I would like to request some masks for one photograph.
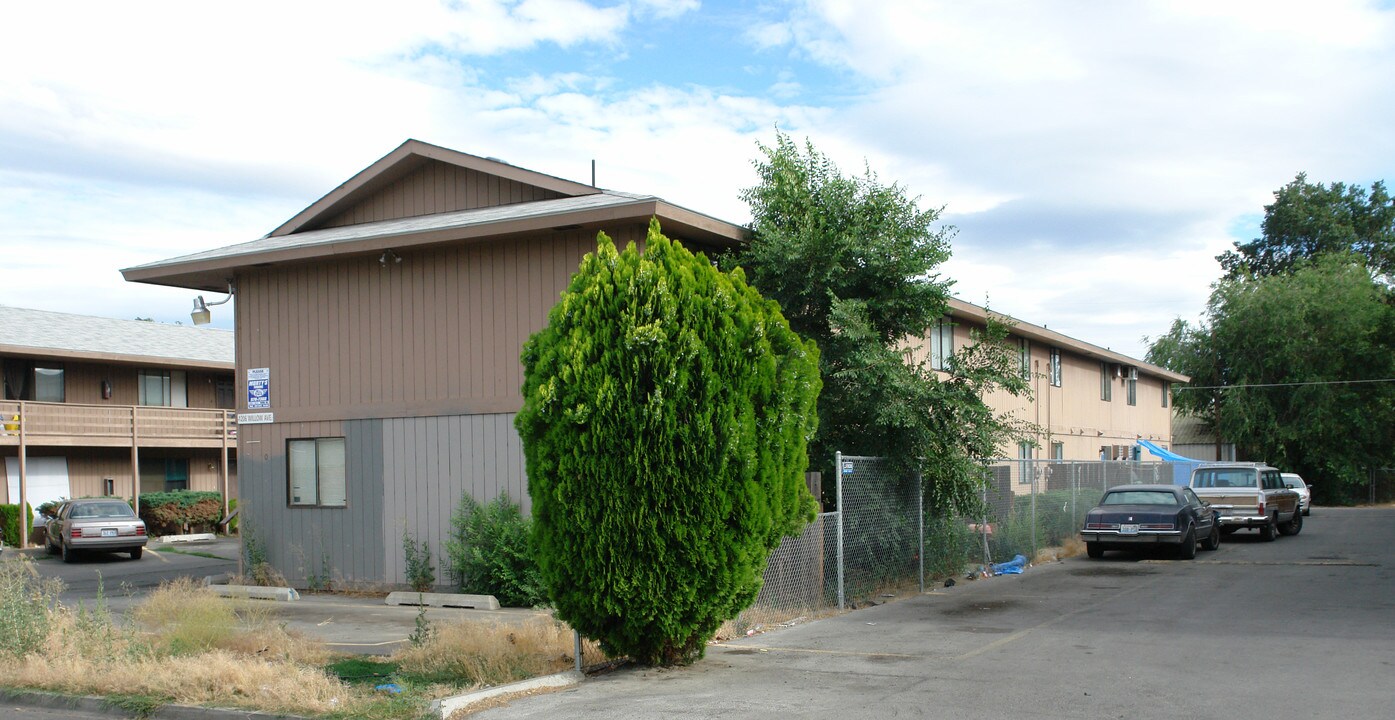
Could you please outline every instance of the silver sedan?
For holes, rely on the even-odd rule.
[[[91,550],[111,552],[128,552],[133,560],[140,560],[148,538],[145,524],[124,500],[117,498],[85,498],[67,501],[59,507],[56,517],[47,524],[47,547],[50,552],[60,553],[64,562],[73,562],[77,551]]]

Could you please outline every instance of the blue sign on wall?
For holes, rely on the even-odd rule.
[[[247,372],[247,409],[271,409],[269,378],[269,368],[249,368]]]

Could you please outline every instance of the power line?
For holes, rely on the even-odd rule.
[[[1314,381],[1279,383],[1249,384],[1210,386],[1180,386],[1173,388],[1177,391],[1192,390],[1214,390],[1237,389],[1283,387],[1353,384],[1366,384],[1395,382],[1395,378],[1386,378],[1385,379]]]

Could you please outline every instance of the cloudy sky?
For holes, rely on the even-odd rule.
[[[1213,258],[1235,241],[1253,238],[1271,193],[1302,170],[1317,182],[1395,180],[1395,6],[1390,0],[1302,2],[968,2],[824,0],[728,3],[705,0],[398,0],[387,2],[248,0],[238,3],[66,1],[7,4],[0,14],[0,298],[4,305],[185,323],[194,292],[124,283],[119,268],[258,238],[409,137],[587,182],[594,158],[602,187],[646,193],[737,223],[750,218],[737,192],[752,183],[756,142],[772,142],[776,126],[812,142],[851,172],[867,165],[957,226],[953,259],[942,268],[961,298],[1136,356],[1177,317],[1196,317],[1219,270]]]

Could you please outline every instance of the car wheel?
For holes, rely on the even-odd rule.
[[[1197,541],[1194,527],[1189,526],[1181,544],[1178,549],[1179,558],[1189,560],[1195,558],[1197,553]]]
[[[1210,532],[1202,544],[1202,549],[1208,551],[1214,551],[1218,549],[1221,541],[1221,534],[1218,526],[1213,524]]]
[[[1103,557],[1104,553],[1103,547],[1097,543],[1091,542],[1086,543],[1087,554],[1090,559],[1099,559]]]
[[[1272,515],[1266,524],[1260,528],[1259,534],[1262,541],[1269,542],[1275,540],[1277,533],[1277,524],[1275,519]]]
[[[65,543],[61,543],[60,548],[61,558],[64,563],[71,563],[75,561],[76,555],[76,551],[72,549]]]
[[[54,545],[52,537],[46,537],[45,542],[45,549],[48,554],[56,554],[59,548]]]
[[[1301,533],[1303,522],[1303,515],[1299,512],[1295,511],[1293,519],[1278,528],[1283,535],[1293,536]]]
[[[142,556],[143,552],[143,548],[133,548],[129,553],[132,560],[140,560]]]

